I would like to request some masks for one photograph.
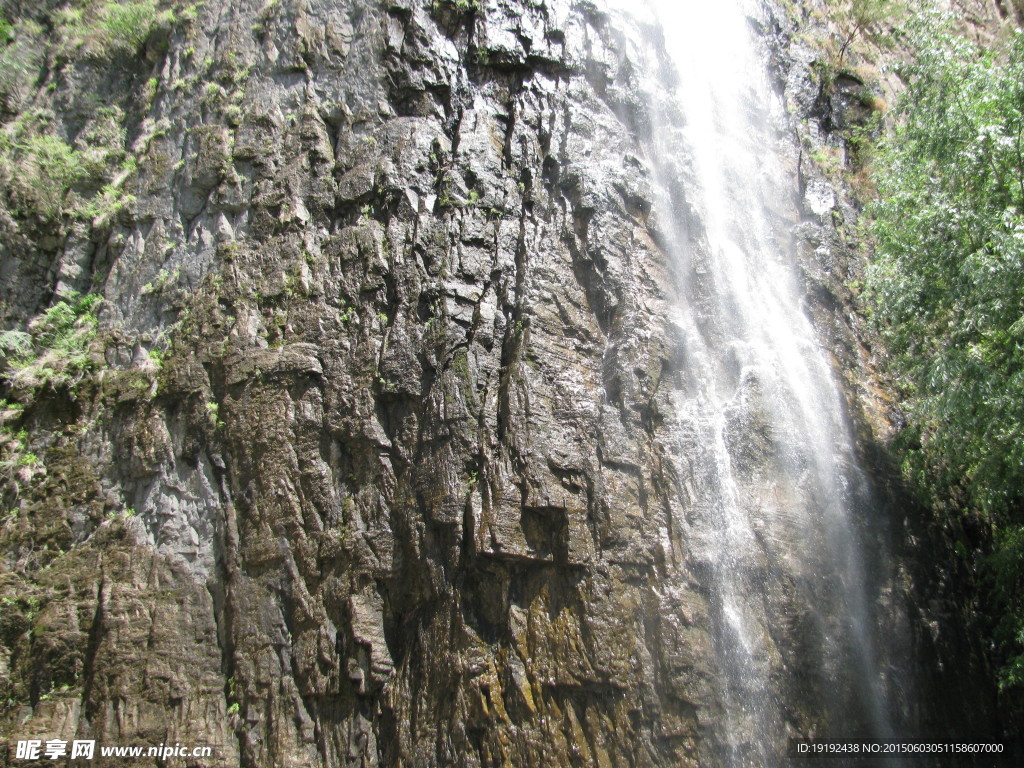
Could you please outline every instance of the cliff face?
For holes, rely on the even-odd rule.
[[[686,370],[670,320],[680,282],[659,243],[634,57],[607,12],[591,2],[277,0],[176,8],[173,16],[143,3],[131,36],[110,25],[114,6],[89,3],[76,20],[53,5],[2,3],[4,16],[15,25],[4,76],[2,299],[9,346],[4,424],[4,502],[0,677],[4,731],[19,738],[95,738],[100,744],[212,744],[210,765],[441,766],[510,765],[683,766],[715,752],[719,735],[705,582],[689,549],[687,515],[694,491],[672,430],[673,394]],[[818,170],[796,159],[793,195],[804,207],[798,236],[816,318],[850,384],[850,407],[868,439],[881,414],[841,285],[855,271],[839,225],[854,212]],[[958,609],[945,594],[910,577],[897,551],[874,585],[886,626],[933,671],[963,651]],[[812,81],[810,62],[791,51],[792,29],[779,20],[773,33],[780,80],[823,144],[844,98]],[[944,685],[970,680],[977,659],[969,649]],[[987,719],[986,690],[968,684],[978,723]],[[793,627],[780,631],[779,647],[799,659]]]

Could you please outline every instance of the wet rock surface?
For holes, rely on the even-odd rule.
[[[109,62],[73,59],[35,97],[70,140],[88,123],[96,96],[124,112],[123,148],[139,160],[128,182],[135,200],[107,221],[45,222],[4,209],[2,309],[7,326],[19,328],[68,291],[103,294],[91,374],[74,385],[11,393],[27,407],[3,412],[6,425],[25,432],[38,466],[8,472],[4,503],[0,670],[3,732],[21,738],[95,738],[100,744],[211,744],[214,757],[193,764],[263,766],[686,766],[715,751],[718,737],[706,587],[686,531],[694,487],[667,423],[686,375],[669,320],[678,280],[657,241],[634,66],[608,13],[592,2],[285,1],[200,6],[193,20],[155,29],[138,50]],[[842,290],[836,214],[853,213],[842,191],[808,171],[802,239],[815,318],[829,336],[867,447],[878,399]],[[975,657],[951,594],[912,578],[898,559],[878,576],[877,595],[910,648],[927,647],[930,669]],[[755,474],[773,461],[771,434],[757,426],[743,455]],[[976,696],[979,723],[989,706],[968,665],[940,681]],[[780,63],[801,78],[799,58],[777,44]],[[897,504],[891,501],[892,539],[901,540]]]

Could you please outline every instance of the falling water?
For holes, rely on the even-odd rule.
[[[662,36],[669,59],[649,68],[650,166],[660,190],[652,216],[661,242],[679,272],[682,297],[674,319],[681,340],[685,384],[677,390],[679,452],[693,485],[687,507],[689,566],[708,596],[715,640],[719,744],[708,764],[764,766],[781,763],[787,736],[887,736],[886,704],[872,640],[875,634],[855,516],[869,504],[838,387],[803,301],[791,232],[799,219],[792,146],[781,102],[770,85],[752,22],[765,12],[754,0],[649,0],[639,3],[617,2],[656,38]]]

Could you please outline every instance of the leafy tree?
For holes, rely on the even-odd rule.
[[[1020,702],[1024,681],[1024,35],[1019,33],[1002,51],[984,50],[951,32],[951,21],[937,14],[924,14],[909,26],[918,55],[904,74],[909,84],[897,108],[896,125],[876,158],[879,199],[872,210],[877,255],[869,272],[867,297],[891,355],[891,369],[903,382],[908,425],[901,439],[906,473],[932,504],[964,514],[980,515],[994,529],[994,552],[985,562],[996,638],[1004,658],[1000,684],[1009,701]]]

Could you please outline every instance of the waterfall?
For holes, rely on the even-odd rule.
[[[851,428],[826,352],[808,316],[792,231],[800,219],[794,143],[779,96],[772,89],[753,23],[766,11],[753,1],[664,0],[619,2],[645,33],[646,69],[643,87],[649,106],[648,162],[658,189],[650,226],[677,271],[681,297],[673,319],[681,342],[683,382],[677,389],[678,460],[690,477],[684,536],[689,547],[688,567],[708,598],[715,648],[716,747],[707,764],[766,766],[782,764],[787,736],[880,737],[890,735],[885,689],[874,645],[876,620],[862,550],[864,515],[872,500],[856,461]]]

